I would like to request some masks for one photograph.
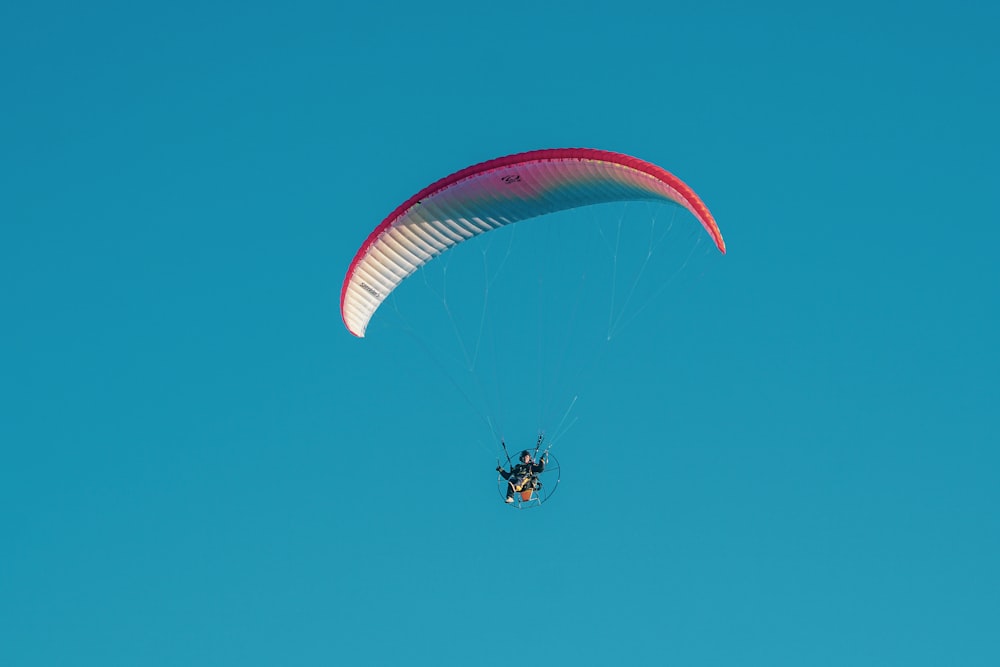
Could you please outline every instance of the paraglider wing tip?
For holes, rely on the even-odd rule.
[[[342,311],[342,320],[346,328],[350,334],[358,338],[364,338],[366,327],[361,327],[359,331],[355,323],[353,324],[349,320],[348,316]]]

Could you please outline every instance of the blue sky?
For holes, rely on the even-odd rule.
[[[0,11],[0,70],[5,81],[0,144],[0,662],[6,665],[504,664],[527,657],[555,664],[802,665],[994,665],[1000,661],[1000,531],[995,422],[998,371],[997,170],[997,10],[987,4],[840,3],[835,6],[635,3],[388,3],[349,7],[334,3],[89,3],[6,4]],[[583,145],[629,153],[664,166],[688,182],[710,206],[729,244],[726,257],[705,254],[616,340],[583,386],[578,421],[556,446],[564,471],[559,493],[541,509],[515,513],[498,502],[488,433],[455,386],[399,328],[374,324],[363,341],[349,336],[338,316],[339,287],[354,252],[381,218],[424,185],[466,165],[519,150]],[[536,423],[506,423],[512,441],[533,440]]]

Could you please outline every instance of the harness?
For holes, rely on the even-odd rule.
[[[536,489],[541,486],[536,474],[531,471],[531,464],[518,463],[511,472],[511,484],[515,491],[521,491],[529,488]]]

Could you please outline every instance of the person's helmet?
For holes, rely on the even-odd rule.
[[[530,458],[531,457],[531,453],[527,450],[523,450],[520,455],[518,459],[522,459],[526,456]]]

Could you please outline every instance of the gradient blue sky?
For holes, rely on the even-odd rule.
[[[307,3],[33,3],[0,7],[0,531],[0,663],[7,665],[142,665],[491,664],[878,665],[1000,665],[1000,528],[997,477],[998,270],[998,10],[989,3],[848,2],[808,8],[801,3]],[[408,339],[396,330],[358,341],[341,326],[337,298],[347,264],[370,229],[414,191],[457,168],[502,154],[555,146],[588,146],[630,153],[663,165],[693,185],[716,215],[731,252],[636,325],[590,385],[588,408],[558,448],[565,472],[559,494],[539,511],[513,512],[499,503],[481,427],[434,368],[400,370]],[[427,466],[449,464],[445,493],[427,493]]]

